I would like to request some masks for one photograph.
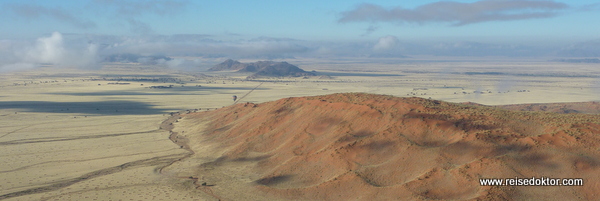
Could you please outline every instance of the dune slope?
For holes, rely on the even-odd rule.
[[[185,114],[179,125],[190,140],[191,148],[210,147],[210,152],[203,148],[202,153],[215,153],[216,160],[210,163],[215,167],[229,163],[250,162],[250,169],[233,172],[246,179],[218,184],[210,191],[221,198],[241,200],[240,195],[257,193],[277,199],[320,200],[399,200],[474,199],[479,200],[546,199],[574,200],[595,199],[600,188],[600,119],[597,115],[579,114],[560,114],[544,112],[519,112],[484,106],[458,104],[418,98],[402,98],[390,96],[356,93],[346,93],[321,96],[288,98],[260,104],[242,103],[212,111]],[[584,186],[481,186],[479,178],[511,178],[515,177],[584,178]],[[219,192],[232,182],[247,186],[237,193]],[[194,177],[202,179],[208,172],[202,169],[207,164],[197,164]],[[249,181],[243,174],[255,175]],[[192,126],[199,122],[205,122],[205,126]]]

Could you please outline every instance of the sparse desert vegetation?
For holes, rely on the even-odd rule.
[[[537,164],[525,165],[520,172],[550,164],[566,168],[570,162],[593,173],[595,156],[584,151],[587,159],[580,163],[566,155],[552,155],[548,150],[592,146],[583,144],[583,140],[592,143],[585,130],[595,130],[595,117],[575,114],[559,115],[542,112],[575,113],[598,113],[597,104],[590,102],[575,104],[556,102],[597,101],[594,73],[572,79],[593,64],[581,64],[562,72],[565,64],[524,61],[487,63],[426,61],[369,64],[371,71],[362,70],[362,62],[341,62],[337,64],[317,59],[289,60],[319,74],[308,79],[300,77],[268,77],[245,79],[251,73],[231,72],[181,72],[128,63],[108,63],[98,70],[71,70],[67,75],[64,69],[49,66],[35,70],[2,74],[0,101],[0,146],[4,163],[0,169],[1,197],[8,200],[148,199],[215,200],[220,198],[231,199],[253,193],[251,199],[290,199],[302,191],[284,190],[315,185],[339,176],[344,171],[354,172],[341,180],[354,178],[367,189],[394,184],[397,180],[384,179],[366,163],[358,166],[332,166],[331,172],[323,171],[309,161],[320,161],[322,156],[306,145],[283,146],[288,140],[303,142],[328,133],[337,136],[331,143],[345,147],[350,141],[365,150],[354,153],[371,163],[384,163],[374,156],[385,153],[370,152],[365,148],[387,146],[384,142],[369,142],[380,135],[387,136],[384,125],[361,129],[362,124],[348,123],[347,131],[339,130],[328,116],[349,113],[342,118],[375,118],[379,115],[403,115],[389,110],[399,106],[386,105],[388,100],[399,100],[397,104],[410,104],[417,108],[412,114],[421,116],[403,120],[426,123],[425,130],[400,131],[415,138],[402,149],[453,150],[457,153],[470,153],[465,156],[436,154],[421,157],[444,160],[459,172],[451,172],[446,166],[429,161],[432,169],[418,169],[440,178],[459,175],[465,176],[461,183],[473,190],[450,198],[471,198],[492,195],[510,196],[501,188],[482,188],[468,182],[479,173],[463,170],[466,161],[494,159],[499,147],[541,147],[538,153],[529,148],[505,150],[506,160],[496,164],[518,164],[522,157],[548,157]],[[250,131],[252,126],[264,125],[255,137],[278,141],[269,145],[281,144],[287,152],[280,156],[255,143],[236,148],[219,147],[214,140],[227,136],[232,140],[247,138],[230,130],[245,125],[237,119],[249,118],[254,110],[265,110],[264,122],[257,121],[244,130]],[[310,120],[293,119],[297,126],[307,124],[307,133],[281,137],[274,130],[301,127],[266,125],[278,121],[287,125],[291,119],[287,115],[303,114],[294,107],[318,107],[308,110],[321,111],[329,114],[314,113]],[[514,66],[512,73],[529,74],[541,64],[554,71],[543,71],[565,76],[518,76],[502,74],[468,74],[475,65],[480,72],[495,71],[497,66]],[[293,175],[301,173],[282,167],[278,169],[272,164],[281,163],[282,157],[296,158],[293,167],[303,167],[300,161],[308,161],[315,173],[305,180]],[[434,182],[407,185],[406,195],[432,199],[442,196],[443,191],[432,191]],[[283,99],[273,103],[261,104],[283,98],[323,95],[349,92],[382,94],[386,96],[365,95],[341,97],[331,96]],[[532,112],[511,113],[474,103],[489,105],[522,104],[496,107]],[[316,191],[303,193],[306,199],[330,199]],[[476,143],[466,152],[459,150],[460,143]],[[463,106],[444,102],[439,106],[437,100],[459,103],[472,102]],[[389,171],[399,170],[400,164],[390,163]],[[588,178],[588,172],[570,175]],[[474,142],[463,141],[465,136],[476,138]],[[447,106],[460,112],[450,112],[441,106]],[[586,190],[578,191],[578,195],[589,196]],[[203,171],[189,169],[200,164]],[[454,73],[443,72],[449,65]],[[351,101],[364,101],[353,107]],[[239,191],[222,191],[230,187]],[[268,120],[274,114],[279,120]],[[403,100],[395,97],[416,97]],[[578,128],[566,128],[573,123]],[[371,96],[374,102],[365,102]],[[418,133],[431,133],[425,137]],[[459,182],[448,178],[446,182]],[[488,171],[484,166],[477,170]],[[248,151],[244,146],[254,146]],[[321,124],[308,123],[314,120]]]

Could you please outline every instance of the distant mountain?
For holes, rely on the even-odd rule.
[[[235,70],[239,70],[246,67],[247,64],[240,63],[239,61],[231,60],[233,59],[229,59],[217,65],[216,65],[209,69],[209,71],[222,71]]]
[[[262,68],[253,75],[256,76],[291,76],[295,77],[306,76],[314,76],[317,75],[311,72],[307,72],[294,65],[290,64],[286,62],[278,62]]]
[[[258,62],[250,63],[246,63],[246,66],[238,71],[239,72],[257,72],[267,67],[281,62],[265,61],[256,61]]]
[[[221,71],[234,70],[238,72],[254,72],[254,74],[248,77],[252,78],[264,76],[269,77],[281,77],[290,76],[294,77],[307,76],[313,76],[317,75],[311,72],[307,72],[300,68],[294,65],[285,62],[263,61],[259,61],[251,63],[243,63],[233,60],[229,59],[209,69],[209,71]]]

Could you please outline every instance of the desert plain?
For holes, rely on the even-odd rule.
[[[323,192],[312,194],[303,191],[283,192],[287,189],[301,188],[306,189],[316,188],[328,179],[303,180],[296,177],[285,177],[274,174],[266,178],[254,169],[259,166],[269,168],[271,172],[292,173],[275,165],[260,163],[270,157],[286,157],[272,153],[284,148],[263,148],[264,154],[259,151],[240,151],[236,141],[228,140],[219,134],[212,138],[205,136],[215,132],[217,122],[210,126],[209,116],[217,118],[225,112],[248,112],[240,107],[265,103],[291,97],[315,96],[349,92],[384,95],[396,97],[418,97],[418,100],[457,103],[469,102],[486,105],[583,102],[598,101],[600,89],[598,64],[553,62],[543,59],[509,58],[438,58],[434,59],[416,57],[397,59],[308,59],[298,58],[285,60],[308,71],[317,71],[317,77],[285,77],[246,79],[247,74],[232,72],[208,72],[204,67],[189,72],[132,63],[104,63],[101,68],[92,70],[55,66],[45,66],[27,71],[0,73],[0,200],[287,200],[336,199]],[[472,149],[460,149],[457,136],[441,132],[451,140],[435,145],[435,149],[406,148],[406,163],[429,157],[419,164],[434,170],[390,165],[378,171],[390,171],[403,168],[414,176],[398,178],[407,181],[425,176],[447,181],[452,188],[461,188],[446,178],[458,177],[442,164],[466,163],[487,155]],[[377,188],[385,188],[387,184],[408,185],[407,191],[393,196],[404,195],[407,200],[461,199],[480,199],[487,191],[507,192],[501,189],[480,188],[478,184],[464,178],[460,184],[468,188],[466,194],[453,194],[447,189],[432,193],[427,185],[401,183],[385,180]],[[540,195],[552,191],[563,197],[549,196],[543,199],[591,199],[600,184],[590,181],[598,176],[583,179],[587,182],[583,187],[525,187],[532,190],[530,194],[515,190],[520,196],[498,194],[519,200],[535,199]],[[589,160],[577,164],[565,162],[564,166],[575,166],[574,171],[592,171],[575,175],[586,176],[597,172],[599,157],[595,155],[586,155]],[[332,179],[348,182],[358,182],[334,169],[323,168]],[[348,157],[367,163],[379,164],[365,155],[368,150],[361,150]],[[463,158],[447,156],[448,160],[437,160],[434,151],[441,151],[455,150],[454,155],[467,155]],[[269,142],[284,144],[294,140],[307,140],[301,137],[287,139],[280,135],[270,135]],[[305,172],[319,172],[320,168],[338,163],[323,163],[312,166],[303,165],[298,161],[292,161],[299,167],[312,167]],[[314,153],[308,148],[289,150],[295,153]],[[359,192],[362,186],[357,184],[344,190]],[[356,170],[357,174],[368,175],[370,170],[365,168]],[[558,169],[562,168],[562,154],[554,163]],[[581,149],[593,151],[592,147],[566,147],[570,150]],[[210,139],[227,141],[231,149]],[[340,199],[366,199],[369,197],[340,197]],[[393,153],[374,152],[370,154],[388,155]],[[317,162],[313,161],[308,157],[303,159],[306,163]],[[321,130],[332,132],[326,124]],[[231,99],[234,94],[240,98],[235,102]],[[590,146],[590,144],[571,143],[580,146]],[[355,140],[370,137],[358,135]],[[552,170],[539,170],[551,175]],[[322,105],[333,109],[337,105]],[[222,158],[226,155],[238,160]],[[372,145],[385,147],[385,143]],[[484,146],[474,143],[471,147]],[[283,158],[274,160],[288,162]]]

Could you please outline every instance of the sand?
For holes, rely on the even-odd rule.
[[[253,81],[243,80],[245,74],[209,72],[180,72],[159,67],[134,64],[105,64],[102,69],[94,70],[65,69],[48,67],[22,72],[7,73],[0,75],[0,169],[0,199],[15,200],[187,200],[215,200],[221,198],[234,198],[238,200],[263,200],[272,197],[268,194],[255,193],[256,188],[247,184],[262,186],[266,184],[280,188],[304,184],[276,183],[283,177],[265,178],[264,173],[252,173],[256,162],[264,159],[261,153],[251,153],[235,163],[218,161],[224,152],[214,148],[222,145],[199,142],[189,143],[189,150],[170,140],[171,133],[160,125],[173,112],[191,110],[194,114],[233,105],[232,94],[244,98],[237,103],[261,103],[289,97],[311,96],[347,92],[364,92],[397,96],[429,98],[453,102],[475,102],[489,105],[597,101],[598,86],[595,81],[593,64],[567,64],[527,60],[509,61],[445,61],[427,62],[417,58],[386,63],[374,63],[370,61],[309,59],[300,58],[287,61],[304,69],[320,71],[323,76],[308,79],[296,78],[267,78]],[[189,130],[201,131],[210,121],[191,120],[183,118],[173,130],[193,142]],[[219,170],[201,176],[188,167],[199,165],[205,171]],[[528,75],[541,69],[552,74]],[[501,70],[512,74],[500,75],[492,73]],[[154,89],[150,86],[170,86],[172,88]],[[229,183],[234,190],[227,191],[224,183]],[[196,188],[197,180],[207,184]],[[192,152],[201,156],[186,158]],[[584,161],[578,165],[584,168],[588,166]],[[431,173],[443,177],[448,173]],[[469,157],[456,160],[465,162]],[[241,171],[249,174],[232,174]],[[293,139],[282,139],[278,143]],[[327,125],[315,128],[325,129]]]
[[[496,109],[492,107],[457,104],[419,98],[405,98],[369,94],[349,93],[312,97],[290,98],[259,104],[239,104],[214,111],[184,114],[173,130],[186,137],[194,155],[167,168],[198,180],[195,184],[220,199],[233,200],[467,200],[528,200],[533,199],[554,200],[594,200],[599,189],[600,158],[595,147],[600,146],[600,119],[597,115],[518,112]],[[584,186],[481,186],[479,179],[484,178],[583,178]]]

